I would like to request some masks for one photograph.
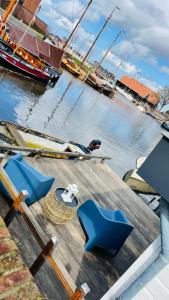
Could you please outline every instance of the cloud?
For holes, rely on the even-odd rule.
[[[169,28],[161,27],[156,25],[145,29],[140,30],[139,35],[140,36],[136,37],[137,42],[138,42],[144,45],[150,49],[152,53],[157,56],[158,55],[168,58],[169,56],[169,42],[168,44],[169,36]]]
[[[155,56],[151,54],[151,52],[149,48],[133,40],[129,41],[130,40],[126,40],[119,44],[113,49],[114,52],[121,56],[129,59],[131,56],[133,60],[137,60],[141,59],[147,62],[151,65],[153,66],[157,65],[157,60]]]
[[[55,8],[57,12],[69,18],[69,19],[73,19],[79,17],[82,13],[84,11],[84,7],[79,0],[68,0],[64,1],[64,5],[63,6],[63,1],[59,1],[59,2],[55,4]]]
[[[162,66],[160,69],[160,71],[168,75],[169,75],[169,67],[165,66]]]
[[[137,72],[141,72],[140,71],[135,65],[130,63],[130,62],[123,60],[118,56],[113,54],[112,52],[109,52],[106,58],[109,62],[113,63],[115,67],[118,67],[126,73],[132,75],[136,74]],[[105,51],[103,51],[102,55],[106,54],[105,53]]]
[[[115,10],[112,19],[112,24],[122,27],[126,30],[128,39],[120,49],[122,53],[127,49],[128,55],[134,55],[135,59],[141,58],[145,59],[148,63],[156,65],[157,61],[157,55],[163,55],[168,58],[169,54],[169,20],[168,16],[169,6],[169,2],[164,0],[157,1],[151,0],[142,0],[138,1],[132,0],[127,0],[119,2],[118,0],[113,1],[105,0],[95,0],[91,5],[86,16],[87,19],[93,22],[98,21],[101,15],[108,16],[115,6],[120,6],[121,11]],[[74,21],[79,18],[85,6],[78,0],[66,0],[62,1],[42,0],[42,8],[46,6],[56,12],[61,17],[66,16],[70,21]]]
[[[146,62],[146,64],[169,76],[168,67],[160,66],[161,57],[168,62],[169,58],[169,20],[168,16],[169,6],[169,1],[163,0],[158,1],[150,0],[128,0],[122,1],[116,0],[112,1],[108,0],[95,0],[91,5],[85,18],[90,21],[89,25],[91,26],[91,22],[97,22],[101,16],[107,17],[116,5],[120,7],[121,11],[115,10],[111,20],[112,28],[118,28],[125,29],[127,36],[125,40],[112,49],[116,59],[120,56],[122,58],[123,64],[122,69],[132,73],[135,69],[138,62]],[[85,7],[87,1],[77,0],[42,0],[42,15],[47,14],[51,24],[53,24],[53,28],[57,28],[59,35],[59,29],[63,28],[68,35],[73,28]],[[89,26],[87,30],[80,26],[75,39],[80,41],[81,44],[83,41],[86,46],[90,45],[92,41],[95,37],[89,33]]]
[[[41,6],[52,6],[53,4],[52,0],[41,0]]]
[[[44,16],[53,20],[53,24],[55,25],[57,29],[60,28],[64,29],[68,34],[69,35],[75,26],[78,21],[78,19],[76,19],[72,22],[69,18],[63,15],[52,9],[52,7],[50,7],[49,10],[44,12]],[[81,26],[79,26],[77,32],[76,32],[72,41],[72,43],[76,43],[77,40],[82,42],[86,45],[84,46],[90,46],[95,37],[94,35],[89,33]]]
[[[154,81],[143,76],[140,76],[141,72],[141,70],[140,69],[135,66],[137,65],[132,64],[127,61],[123,60],[119,57],[110,52],[109,52],[106,59],[110,62],[113,63],[114,66],[117,67],[127,74],[127,75],[136,77],[136,75],[140,75],[139,76],[137,79],[145,85],[152,89],[154,91],[158,91],[161,87]],[[105,54],[105,50],[102,54],[103,55]],[[168,70],[169,72],[169,69]]]
[[[140,77],[139,80],[141,82],[145,85],[152,89],[152,90],[156,92],[160,90],[161,88],[161,86],[159,85],[154,81],[144,77]]]
[[[122,55],[130,56],[135,59],[143,59],[149,64],[154,66],[157,65],[159,56],[169,59],[169,20],[168,16],[169,6],[169,1],[162,0],[158,1],[150,0],[149,1],[145,0],[130,0],[120,1],[116,0],[112,3],[108,0],[96,0],[95,5],[96,5],[96,9],[100,11],[100,14],[108,15],[115,5],[120,6],[121,10],[120,12],[116,11],[112,17],[112,24],[117,25],[125,29],[127,33],[127,41],[121,44],[118,49]]]

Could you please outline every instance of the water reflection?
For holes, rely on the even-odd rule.
[[[70,80],[70,81],[67,86],[59,100],[57,102],[53,110],[52,111],[52,112],[48,118],[47,122],[44,123],[44,128],[46,128],[49,124],[49,122],[53,119],[56,112],[64,99],[67,93],[68,93],[71,86],[73,82],[73,80]]]
[[[25,93],[32,93],[32,95],[39,97],[42,95],[43,95],[47,88],[41,83],[30,78],[25,78],[21,75],[14,72],[8,71],[8,70],[1,67],[0,66],[1,82],[6,81],[12,86],[18,89],[18,91],[22,91]]]
[[[71,115],[75,109],[75,108],[79,102],[81,98],[85,91],[84,88],[80,93],[80,94],[77,99],[68,113],[63,123],[64,127],[66,125]]]
[[[75,140],[87,146],[91,140],[96,138],[102,140],[102,147],[98,152],[112,157],[111,165],[116,172],[121,176],[129,169],[134,167],[136,158],[139,156],[148,154],[160,139],[160,126],[155,120],[139,111],[134,105],[119,94],[112,100],[94,90],[66,72],[65,71],[54,88],[44,88],[34,81],[7,71],[1,71],[0,76],[0,118],[14,121],[23,125],[28,126],[40,131],[44,131],[49,134],[70,140]]]

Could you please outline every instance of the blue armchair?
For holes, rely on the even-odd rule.
[[[25,200],[26,204],[30,205],[41,198],[47,194],[51,187],[55,179],[54,177],[47,177],[43,175],[37,171],[30,165],[24,161],[22,153],[18,153],[18,154],[14,156],[8,160],[4,167],[4,169],[7,174],[16,188],[19,193],[23,190],[27,190],[28,191],[28,195]],[[1,182],[0,186],[0,190],[3,192],[8,196],[9,196],[8,192],[5,188]]]
[[[79,218],[82,226],[87,236],[87,241],[85,245],[85,251],[90,251],[93,247],[97,246],[111,251],[113,255],[116,255],[133,229],[133,226],[129,222],[124,213],[120,210],[114,211],[99,207],[97,203],[91,200],[87,200],[85,203],[80,206],[77,212]]]

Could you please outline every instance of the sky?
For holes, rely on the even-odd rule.
[[[76,33],[70,43],[78,50],[86,53],[107,18],[116,6],[121,10],[116,8],[108,25],[101,35],[90,56],[88,61],[100,60],[119,32],[124,30],[125,34],[122,33],[117,42],[112,48],[103,62],[102,66],[115,73],[116,77],[119,78],[124,75],[134,77],[154,90],[158,90],[164,86],[169,86],[169,20],[168,16],[169,6],[169,1],[163,0],[123,0],[119,1],[115,0],[93,0],[91,5]],[[49,27],[49,31],[54,33],[63,38],[67,38],[84,10],[88,2],[87,0],[41,0],[41,9],[38,16],[47,23]]]

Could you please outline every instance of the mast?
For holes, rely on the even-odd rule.
[[[123,63],[121,61],[117,66],[114,72],[114,75],[117,73],[120,67]]]
[[[4,26],[5,26],[9,16],[13,9],[16,4],[17,4],[18,0],[11,0],[11,3],[10,1],[9,5],[6,10],[3,16],[2,17],[0,27],[0,35],[1,35],[4,28]]]
[[[20,46],[23,46],[21,44],[23,41],[31,26],[35,20],[35,17],[39,10],[40,4],[39,4],[33,17],[28,25],[25,30],[21,38],[18,42],[18,44],[17,44],[15,49],[14,50],[13,54],[17,51]]]
[[[79,20],[75,26],[73,30],[70,35],[65,44],[62,48],[64,50],[68,44],[76,30],[78,26],[82,20],[91,4],[93,0],[90,0],[86,8],[82,14]]]
[[[107,56],[111,49],[118,39],[121,34],[125,32],[121,30],[120,30],[118,34],[117,34],[115,38],[108,49],[103,56],[100,61],[94,72],[98,72],[97,71],[102,63],[103,63],[104,60]]]
[[[99,38],[101,34],[107,25],[107,24],[111,18],[113,14],[116,9],[120,10],[120,8],[118,7],[114,7],[113,11],[111,13],[105,22],[103,26],[99,32],[96,38],[89,49],[82,61],[80,65],[81,68],[82,66],[91,52],[93,48],[96,43],[96,42]]]

